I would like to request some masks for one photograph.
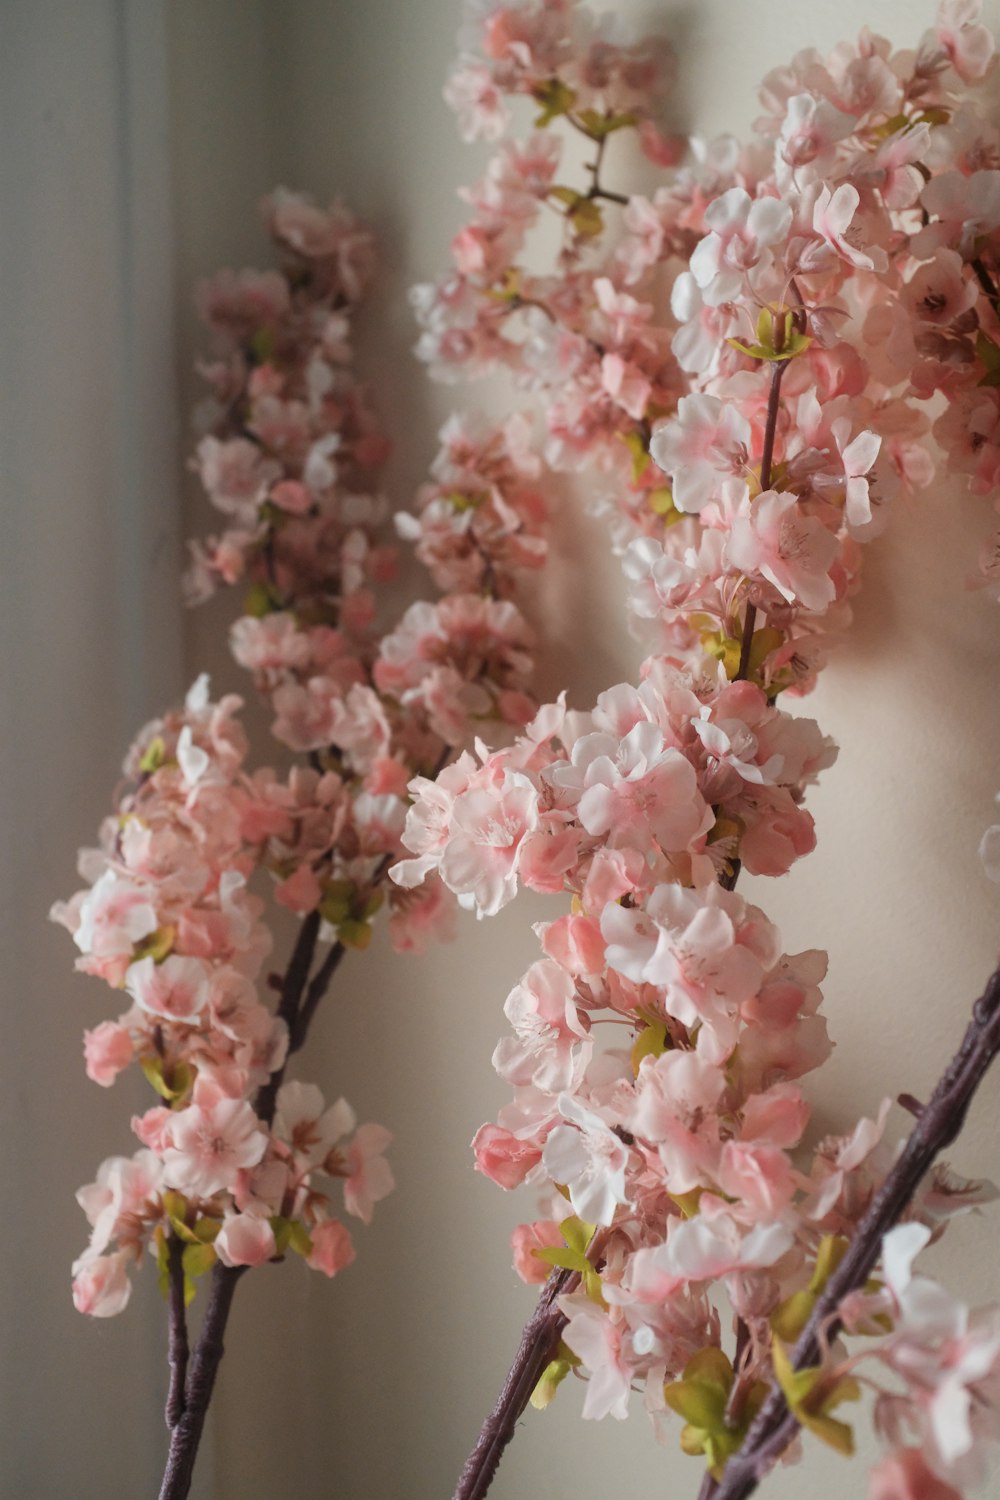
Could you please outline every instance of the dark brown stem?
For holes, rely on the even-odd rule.
[[[835,1313],[846,1294],[865,1284],[880,1255],[883,1235],[899,1221],[936,1156],[959,1135],[973,1096],[1000,1049],[1000,968],[995,970],[975,1008],[961,1045],[920,1114],[901,1155],[872,1200],[855,1232],[848,1251],[827,1284],[790,1357],[794,1369],[816,1365],[819,1360],[819,1334],[822,1327],[828,1339],[840,1328]],[[775,1385],[751,1426],[741,1449],[728,1461],[719,1485],[712,1491],[712,1500],[746,1500],[793,1440],[799,1424]]]
[[[478,1440],[463,1468],[452,1500],[482,1500],[489,1488],[504,1450],[513,1437],[516,1424],[525,1410],[531,1395],[552,1355],[566,1320],[556,1304],[560,1295],[573,1290],[579,1279],[575,1272],[561,1270],[552,1274],[546,1282],[534,1312],[523,1330],[517,1353],[493,1410],[482,1426]]]
[[[204,1320],[191,1362],[186,1385],[184,1412],[172,1429],[168,1457],[158,1500],[186,1500],[190,1490],[196,1456],[219,1365],[224,1351],[223,1339],[236,1286],[246,1267],[229,1268],[216,1264],[212,1274],[212,1286]]]
[[[309,1027],[319,1004],[325,996],[336,970],[347,951],[342,943],[338,942],[331,946],[325,959],[308,986],[302,1003],[291,1029],[289,1045],[289,1057],[302,1047],[306,1039]],[[284,1072],[283,1068],[271,1078],[280,1080]]]
[[[976,257],[970,262],[979,283],[993,307],[995,312],[1000,312],[1000,294],[986,266],[980,257]]]
[[[183,1245],[179,1238],[171,1235],[168,1246],[168,1361],[170,1373],[165,1412],[166,1426],[172,1431],[181,1419],[185,1409],[185,1390],[189,1353],[184,1288]]]
[[[770,488],[774,448],[780,404],[780,388],[787,361],[779,361],[773,365],[767,409],[760,473],[760,488],[762,492]],[[748,600],[743,630],[739,664],[735,680],[743,680],[747,678],[756,618],[756,606]]]
[[[292,1050],[291,1040],[297,1024],[300,1003],[308,981],[317,945],[321,921],[319,911],[313,911],[303,920],[281,988],[281,997],[276,1016],[285,1021],[289,1035],[289,1056]],[[256,1113],[268,1127],[274,1119],[277,1093],[283,1080],[286,1064],[282,1064],[259,1090],[255,1104]]]

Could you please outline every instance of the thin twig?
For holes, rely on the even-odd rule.
[[[959,1135],[974,1094],[1000,1050],[1000,966],[973,1008],[973,1016],[960,1046],[919,1117],[898,1160],[877,1191],[856,1230],[846,1254],[825,1287],[790,1357],[795,1369],[816,1365],[819,1358],[819,1331],[824,1327],[828,1339],[840,1328],[835,1313],[846,1295],[866,1282],[880,1255],[883,1235],[899,1221],[936,1156]],[[728,1462],[718,1486],[712,1491],[713,1500],[746,1500],[795,1437],[799,1425],[778,1387],[774,1385],[738,1452]]]
[[[169,1384],[165,1410],[166,1426],[172,1431],[183,1416],[186,1402],[185,1392],[189,1352],[184,1289],[183,1244],[177,1236],[171,1235],[168,1245],[168,1344]]]
[[[762,492],[770,488],[774,448],[780,404],[780,390],[782,378],[788,361],[779,361],[773,366],[768,401],[760,471],[760,488]],[[745,680],[748,674],[756,617],[756,605],[748,600],[743,630],[739,664],[735,680]]]

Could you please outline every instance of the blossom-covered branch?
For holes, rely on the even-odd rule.
[[[460,759],[435,782],[417,781],[404,839],[414,856],[393,872],[407,887],[431,872],[485,916],[527,887],[569,898],[570,909],[541,928],[543,953],[506,1000],[512,1030],[493,1058],[514,1100],[474,1141],[478,1168],[508,1190],[526,1181],[542,1193],[541,1216],[515,1232],[515,1264],[525,1281],[543,1283],[553,1265],[580,1273],[580,1290],[560,1298],[562,1344],[535,1395],[542,1405],[571,1370],[588,1379],[583,1416],[624,1415],[637,1388],[658,1429],[683,1416],[682,1446],[720,1476],[747,1429],[892,1165],[881,1139],[889,1109],[804,1153],[809,1107],[800,1082],[830,1051],[819,1006],[824,954],[784,955],[775,927],[734,889],[737,873],[781,875],[815,843],[803,793],[834,752],[815,724],[777,708],[779,695],[807,691],[849,621],[864,544],[884,528],[893,500],[930,483],[928,397],[949,398],[934,434],[985,491],[993,424],[989,347],[999,339],[994,296],[1000,155],[994,131],[960,94],[986,74],[995,46],[969,0],[943,4],[936,28],[908,53],[867,31],[826,59],[808,51],[765,79],[759,143],[691,142],[691,157],[652,198],[630,195],[622,213],[555,179],[560,124],[623,138],[652,118],[651,69],[626,107],[615,92],[638,50],[613,45],[583,7],[562,0],[473,7],[451,96],[467,131],[497,137],[508,123],[504,96],[529,94],[541,107],[536,136],[504,144],[470,199],[474,220],[454,241],[455,274],[416,297],[425,332],[419,349],[443,377],[505,368],[544,399],[552,464],[595,471],[624,564],[633,618],[654,646],[635,683],[610,688],[587,714],[548,705],[512,748]],[[565,238],[551,274],[527,265],[520,239],[491,232],[512,175],[567,211]],[[834,1358],[796,1387],[814,1432],[846,1450],[852,1433],[831,1411],[857,1388]],[[906,1210],[926,1234],[989,1192],[937,1170]],[[887,1462],[926,1465],[943,1487],[979,1462],[979,1433],[959,1425],[949,1443]],[[727,1296],[738,1332],[732,1358],[725,1353],[715,1288]],[[879,1430],[898,1450],[902,1431],[879,1402]],[[680,158],[674,144],[645,133],[665,166]],[[552,1340],[552,1317],[537,1323],[539,1343]],[[597,1048],[597,1024],[620,1045]]]

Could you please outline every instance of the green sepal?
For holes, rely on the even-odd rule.
[[[304,1225],[299,1220],[292,1220],[291,1223],[288,1244],[288,1248],[303,1257],[307,1257],[313,1251],[313,1241]]]
[[[262,618],[272,613],[281,612],[285,609],[285,602],[277,590],[271,585],[262,581],[257,581],[250,586],[244,598],[243,613],[254,618]]]
[[[538,1410],[544,1410],[552,1401],[559,1386],[571,1371],[580,1365],[581,1361],[568,1347],[564,1342],[560,1341],[556,1354],[543,1371],[529,1399],[533,1407]]]
[[[337,926],[351,915],[358,892],[354,882],[347,880],[331,880],[323,884],[322,889],[323,893],[318,908],[321,916],[332,925]]]
[[[276,1215],[269,1218],[269,1223],[275,1238],[275,1256],[283,1256],[291,1244],[293,1221],[283,1216]]]
[[[592,198],[571,188],[557,185],[548,191],[550,197],[565,205],[567,217],[578,234],[591,237],[600,233],[603,228],[603,217],[599,204]]]
[[[532,96],[541,109],[534,122],[536,128],[546,127],[553,120],[568,113],[576,99],[576,92],[556,76],[539,83],[532,91]]]
[[[139,770],[146,774],[154,774],[166,761],[166,747],[162,736],[157,735],[150,742],[139,761]]]
[[[195,1238],[200,1244],[211,1245],[221,1232],[222,1223],[220,1219],[204,1216],[196,1221],[192,1231]]]
[[[632,469],[632,481],[638,483],[650,464],[651,458],[642,435],[637,431],[633,430],[626,433],[619,433],[618,436],[630,453]]]
[[[172,951],[176,933],[175,927],[167,923],[139,941],[133,948],[132,961],[137,962],[151,956],[156,964],[160,964]]]
[[[339,924],[337,931],[338,941],[346,948],[361,950],[367,949],[371,942],[374,928],[366,921],[349,918]]]
[[[728,338],[726,342],[741,352],[753,358],[771,362],[782,362],[793,358],[810,346],[812,339],[799,331],[794,325],[795,314],[789,309],[783,308],[776,310],[765,306],[759,315],[756,328],[757,340],[756,344],[748,345],[734,338]]]
[[[642,1060],[647,1056],[661,1056],[668,1048],[667,1029],[664,1021],[654,1020],[639,1032],[632,1047],[630,1057],[633,1073],[637,1078]]]
[[[191,1089],[195,1076],[195,1071],[191,1065],[179,1060],[171,1067],[169,1083],[165,1074],[164,1060],[156,1054],[152,1056],[140,1059],[140,1065],[148,1081],[160,1097],[171,1103],[184,1097]]]

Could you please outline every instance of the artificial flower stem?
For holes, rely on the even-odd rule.
[[[224,1351],[224,1335],[236,1286],[246,1267],[227,1267],[217,1264],[212,1271],[212,1286],[203,1324],[193,1355],[187,1379],[183,1414],[172,1430],[167,1462],[158,1500],[185,1500],[190,1491],[198,1448],[219,1365]]]
[[[768,400],[760,472],[760,489],[762,493],[770,488],[771,474],[778,416],[780,404],[780,386],[788,362],[783,360],[773,364]],[[739,664],[735,680],[746,680],[748,672],[756,618],[756,605],[748,600],[742,636]]]
[[[835,1312],[848,1292],[864,1285],[878,1260],[884,1234],[898,1222],[934,1159],[960,1134],[971,1099],[1000,1050],[1000,966],[973,1007],[973,1015],[962,1042],[917,1121],[898,1160],[874,1196],[843,1259],[827,1283],[790,1357],[795,1370],[815,1364],[819,1356],[819,1333],[822,1328],[828,1340],[839,1328]],[[747,1500],[794,1438],[799,1425],[776,1384],[753,1422],[739,1451],[728,1461],[719,1484],[709,1492],[713,1500]]]
[[[493,1409],[483,1424],[478,1440],[463,1468],[452,1500],[481,1500],[486,1495],[494,1477],[504,1450],[513,1437],[516,1424],[525,1410],[531,1395],[553,1353],[566,1320],[558,1305],[558,1298],[565,1292],[572,1291],[579,1280],[577,1273],[561,1269],[548,1277],[532,1316],[524,1328],[516,1356]]]
[[[179,1238],[171,1235],[168,1246],[168,1359],[170,1374],[165,1411],[166,1426],[172,1432],[182,1418],[185,1408],[185,1392],[189,1352],[184,1292],[183,1245]]]

